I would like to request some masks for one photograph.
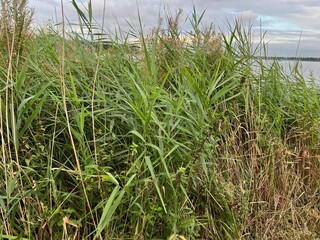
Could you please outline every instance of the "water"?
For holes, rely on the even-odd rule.
[[[320,83],[320,62],[305,61],[301,61],[299,64],[299,68],[298,68],[300,72],[306,81],[311,80],[309,79],[314,79],[315,81]],[[286,71],[286,72],[290,73],[295,65],[297,63],[294,61],[280,61],[281,65],[283,66]]]
[[[313,80],[318,83],[320,83],[320,62],[312,61],[301,61],[298,63],[298,67],[299,71],[307,82],[311,80]],[[282,67],[284,68],[285,72],[289,75],[292,71],[292,70],[296,65],[297,62],[295,61],[281,60],[279,62]],[[274,61],[270,60],[265,60],[267,64],[267,65],[272,63]]]

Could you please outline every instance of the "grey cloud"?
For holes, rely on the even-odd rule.
[[[223,29],[227,22],[231,22],[238,17],[245,21],[251,21],[253,29],[260,32],[260,20],[262,28],[267,30],[267,35],[269,39],[273,39],[275,43],[269,45],[273,47],[280,46],[284,49],[294,48],[295,42],[302,30],[302,40],[307,49],[313,45],[314,51],[312,52],[320,55],[320,46],[319,42],[320,36],[320,28],[318,23],[320,22],[320,5],[319,0],[270,0],[266,1],[250,0],[171,0],[106,0],[106,12],[104,17],[102,13],[104,4],[104,0],[92,0],[94,16],[100,24],[104,18],[106,28],[113,30],[119,23],[122,29],[127,30],[128,26],[127,21],[138,28],[138,8],[144,28],[148,30],[153,26],[157,26],[159,13],[163,17],[165,8],[173,13],[180,8],[184,10],[182,20],[192,13],[192,5],[195,5],[199,16],[205,9],[206,13],[203,20],[206,25],[214,22],[216,26]],[[40,22],[49,18],[51,10],[51,17],[54,17],[54,9],[56,9],[57,15],[61,18],[60,0],[29,0],[30,5],[34,5],[36,8],[38,21]],[[63,0],[65,14],[71,22],[77,22],[78,20],[75,12],[69,0]],[[88,0],[77,0],[79,4],[87,5]],[[185,22],[184,27],[188,28],[191,25]]]

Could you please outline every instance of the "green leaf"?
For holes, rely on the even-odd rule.
[[[23,136],[23,135],[28,128],[30,127],[32,122],[35,118],[37,114],[39,114],[43,104],[47,97],[47,94],[45,94],[41,99],[36,108],[34,109],[33,110],[32,114],[28,117],[25,123],[23,128],[22,129],[21,131],[20,129],[19,136]]]
[[[151,161],[149,156],[145,156],[145,160],[152,177],[154,183],[157,191],[158,193],[158,195],[162,204],[163,210],[164,208],[165,213],[167,213],[167,211],[162,195],[158,184],[158,180],[155,175],[153,165]]]

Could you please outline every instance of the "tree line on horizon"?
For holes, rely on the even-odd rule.
[[[260,56],[258,57],[266,60],[279,60],[296,61],[307,61],[320,62],[320,57],[294,57],[278,56]]]

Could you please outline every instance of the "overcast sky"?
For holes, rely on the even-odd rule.
[[[182,28],[189,29],[189,24],[184,20],[191,15],[193,6],[195,6],[199,15],[206,9],[203,21],[204,25],[213,23],[217,30],[224,29],[228,21],[232,22],[237,18],[241,18],[246,22],[252,21],[255,38],[259,40],[260,31],[267,31],[265,41],[268,42],[268,49],[269,55],[288,56],[307,56],[320,57],[320,0],[213,0],[106,0],[106,12],[103,17],[104,0],[92,0],[93,10],[94,17],[99,21],[104,17],[104,23],[106,28],[112,30],[117,22],[124,30],[128,29],[128,22],[134,26],[138,26],[137,15],[139,9],[140,14],[144,28],[147,30],[157,25],[159,13],[162,17],[164,8],[170,10],[171,14],[181,9],[183,10],[182,23]],[[35,25],[42,25],[50,21],[59,22],[61,18],[61,0],[29,0],[29,5],[35,8]],[[71,23],[78,23],[78,18],[70,0],[63,0],[65,15]],[[79,0],[78,3],[87,6],[89,0]]]

